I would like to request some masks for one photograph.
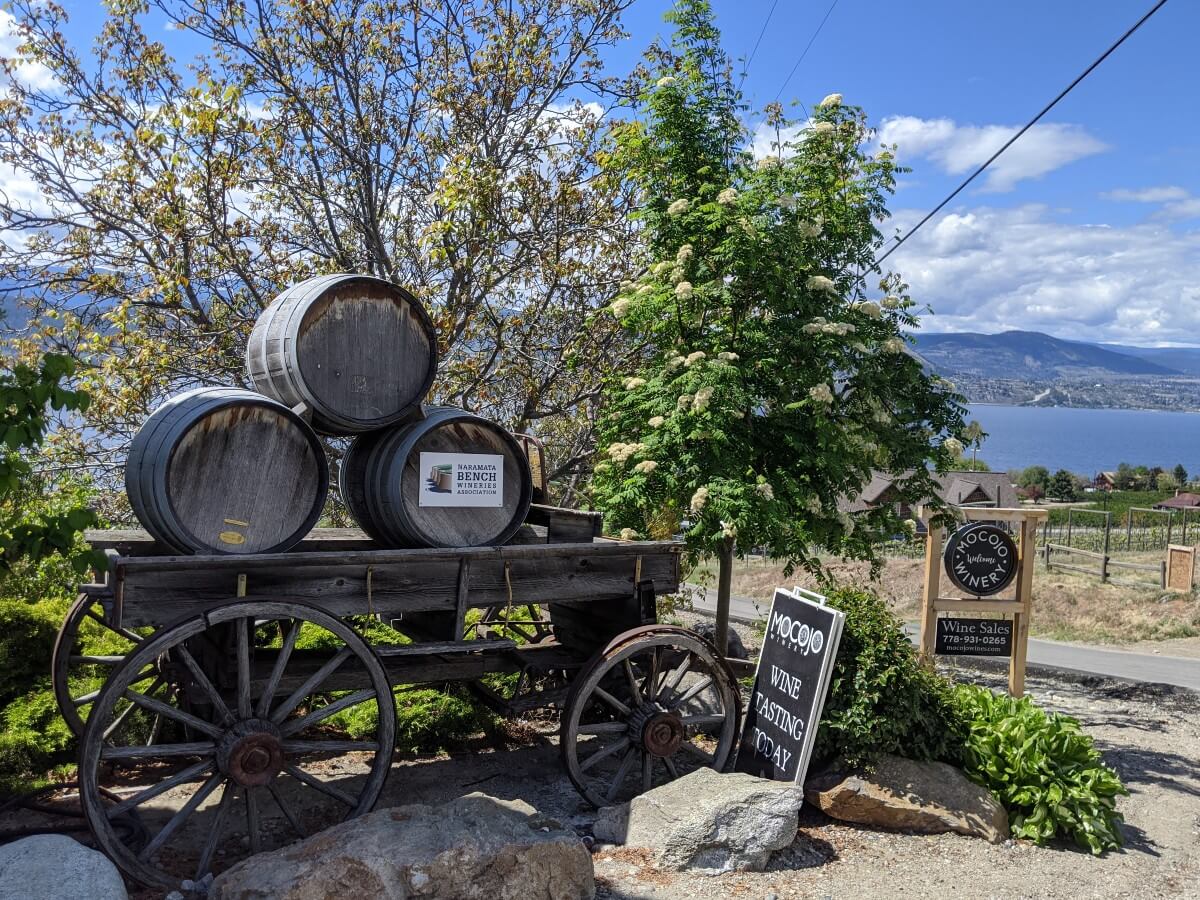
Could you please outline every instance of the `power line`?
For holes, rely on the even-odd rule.
[[[748,73],[749,67],[760,45],[773,14],[778,4],[779,0],[774,0],[768,12],[756,41],[745,63],[741,77],[739,81],[738,90],[740,90]]]
[[[874,262],[876,269],[895,251],[981,174],[1004,152],[1055,106],[1162,7],[1168,0],[1159,1],[1039,112],[932,210]]]
[[[775,98],[776,103],[801,64],[835,8],[838,4],[839,0],[833,0],[821,21],[809,40],[799,57],[781,86]]]

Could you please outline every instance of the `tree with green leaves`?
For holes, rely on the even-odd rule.
[[[36,368],[19,362],[0,374],[0,581],[5,581],[22,567],[28,569],[55,555],[66,559],[78,574],[103,561],[79,542],[80,532],[98,522],[94,511],[77,504],[78,494],[69,494],[65,505],[62,496],[56,496],[44,474],[36,469],[31,457],[44,441],[48,425],[48,410],[79,413],[87,410],[89,396],[61,385],[74,371],[74,363],[66,356],[47,354]]]
[[[1017,472],[1015,482],[1019,487],[1026,488],[1036,486],[1045,491],[1050,481],[1050,473],[1046,467],[1038,465],[1033,465]]]
[[[611,318],[584,325],[629,273],[630,225],[623,186],[599,170],[608,124],[598,99],[620,95],[619,85],[602,71],[600,55],[624,35],[618,19],[631,0],[380,0],[204,0],[150,0],[96,5],[94,45],[79,46],[64,5],[48,0],[15,0],[9,5],[20,46],[0,67],[0,163],[19,174],[29,189],[0,195],[0,218],[8,236],[0,247],[0,298],[21,305],[27,327],[7,337],[25,362],[53,350],[80,361],[80,382],[92,397],[84,431],[64,432],[55,448],[71,465],[88,465],[106,487],[117,488],[128,441],[163,397],[196,384],[244,384],[244,344],[256,317],[279,291],[314,274],[361,271],[404,285],[429,307],[442,339],[434,401],[464,406],[546,440],[554,479],[569,500],[590,463],[601,374],[630,353]],[[180,33],[172,47],[196,56],[177,58],[158,37],[166,25]]]
[[[1074,476],[1068,471],[1064,469],[1058,469],[1050,479],[1046,489],[1048,495],[1052,498],[1065,501],[1071,501],[1076,499],[1076,482]]]
[[[683,531],[690,555],[714,554],[720,559],[718,637],[724,639],[732,563],[739,547],[761,547],[777,558],[819,570],[820,549],[871,560],[878,540],[903,528],[892,503],[852,517],[845,508],[877,469],[895,473],[898,499],[914,506],[937,496],[930,466],[943,471],[962,450],[963,406],[948,384],[922,370],[904,338],[918,323],[905,283],[894,272],[878,276],[879,295],[874,298],[863,283],[884,240],[880,231],[897,170],[890,148],[867,154],[871,133],[864,113],[835,94],[825,98],[809,123],[791,123],[777,104],[767,108],[767,123],[775,135],[771,151],[756,160],[739,117],[741,104],[708,2],[681,0],[666,17],[676,27],[670,45],[650,49],[639,118],[618,128],[613,163],[635,192],[643,270],[607,309],[642,349],[637,372],[607,381],[594,486],[596,501],[625,536],[665,537]]]
[[[1175,466],[1172,473],[1178,486],[1186,486],[1188,483],[1188,473],[1185,467],[1180,463]]]

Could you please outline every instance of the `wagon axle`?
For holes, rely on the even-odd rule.
[[[629,734],[638,742],[642,749],[656,757],[663,758],[671,756],[679,750],[686,736],[686,729],[679,714],[667,709],[658,701],[644,702],[634,711],[629,720]]]
[[[265,786],[282,771],[285,761],[279,728],[268,720],[253,718],[238,722],[225,733],[217,744],[216,760],[219,770],[228,775],[238,784],[245,787]]]

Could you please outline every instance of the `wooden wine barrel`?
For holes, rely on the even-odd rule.
[[[356,438],[342,460],[339,483],[342,498],[361,527],[377,541],[388,547],[456,547],[501,545],[511,539],[525,521],[532,495],[530,468],[520,444],[505,429],[479,416],[452,407],[427,407],[424,418]]]
[[[250,391],[229,388],[202,388],[182,393],[160,406],[148,419],[131,444],[125,470],[126,491],[138,520],[157,540],[182,554],[282,552],[298,542],[310,531],[321,513],[328,489],[328,467],[323,448],[310,425],[281,403]]]
[[[302,403],[311,410],[314,428],[327,434],[355,434],[389,426],[413,410],[427,393],[436,373],[436,334],[429,316],[419,302],[403,288],[371,276],[340,274],[313,278],[284,290],[261,314],[251,334],[246,351],[247,370],[256,390],[293,408]]]

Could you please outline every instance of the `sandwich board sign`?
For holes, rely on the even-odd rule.
[[[734,769],[760,777],[802,784],[806,774],[841,635],[845,614],[825,605],[826,597],[798,588],[791,592],[780,588],[775,591]]]

